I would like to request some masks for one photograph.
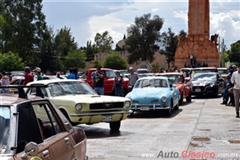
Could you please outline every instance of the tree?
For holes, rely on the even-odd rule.
[[[96,46],[100,52],[107,52],[111,50],[113,42],[112,38],[109,34],[108,31],[103,32],[102,34],[98,33],[95,36],[95,40],[94,38],[96,45]]]
[[[86,50],[85,48],[86,52],[86,55],[87,59],[85,60],[89,61],[94,60],[94,53],[98,52],[97,51],[96,45],[94,43],[93,45],[91,41],[87,41]]]
[[[229,54],[230,63],[231,62],[236,63],[240,63],[240,40],[236,41],[235,43],[231,44],[231,48]]]
[[[69,52],[67,56],[65,56],[64,61],[65,68],[67,69],[75,67],[79,68],[83,68],[85,67],[85,63],[86,57],[85,53],[75,50],[73,50]]]
[[[163,49],[161,49],[160,53],[164,54],[166,57],[167,62],[168,64],[168,68],[170,67],[170,63],[174,61],[175,57],[175,54],[178,42],[178,36],[173,33],[171,29],[172,28],[170,28],[169,27],[167,32],[163,32],[161,35],[160,42],[162,45]]]
[[[0,53],[0,70],[2,71],[6,71],[21,70],[24,68],[24,64],[22,60],[16,53],[9,52],[7,53]]]
[[[54,41],[54,49],[57,55],[62,56],[67,56],[70,51],[78,49],[77,48],[77,44],[74,39],[72,35],[71,34],[70,28],[67,28],[65,25],[65,27],[60,29],[56,35]]]
[[[160,36],[160,30],[162,27],[163,23],[163,19],[156,15],[151,18],[151,14],[146,14],[138,18],[137,16],[135,19],[135,24],[129,27],[128,30],[128,36],[126,40],[126,44],[128,48],[128,50],[131,54],[129,58],[129,62],[132,63],[140,59],[143,60],[147,60],[152,61],[153,59],[155,45]]]
[[[120,52],[113,52],[109,54],[105,60],[104,65],[104,67],[115,69],[126,69],[127,67],[127,63],[126,59],[123,58],[119,53]]]
[[[4,8],[2,15],[4,17],[6,25],[3,26],[2,31],[2,37],[1,42],[2,40],[1,50],[5,52],[12,51],[18,53],[21,58],[28,64],[36,65],[36,63],[39,63],[40,45],[42,38],[42,34],[46,28],[45,17],[41,11],[42,7],[42,0],[34,0],[29,1],[25,0],[18,1],[20,0],[0,0],[1,8]]]

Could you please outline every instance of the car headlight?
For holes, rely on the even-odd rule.
[[[128,101],[124,103],[124,108],[129,108],[131,106],[131,102]]]
[[[82,109],[82,104],[76,104],[75,108],[77,109],[75,110],[79,110],[78,111]]]
[[[163,103],[166,103],[167,101],[167,97],[163,96],[161,99]]]

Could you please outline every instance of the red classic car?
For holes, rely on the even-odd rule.
[[[104,83],[104,94],[109,95],[113,94],[114,93],[115,79],[116,76],[114,70],[113,70],[109,68],[101,68],[101,69],[104,73],[105,74]],[[93,84],[92,73],[96,71],[96,68],[89,68],[86,73],[86,81],[89,85],[93,87]],[[128,87],[129,79],[124,77],[123,80],[123,87],[122,85],[124,92],[125,94],[128,90]]]
[[[174,85],[176,85],[176,86],[179,90],[180,95],[179,104],[181,105],[183,104],[183,100],[185,97],[187,102],[191,102],[191,86],[190,82],[187,83],[183,83],[185,82],[183,73],[174,72],[170,72],[168,73],[162,73],[157,75],[162,76],[163,76],[167,77],[170,83]]]

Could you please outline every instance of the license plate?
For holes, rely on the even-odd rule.
[[[141,107],[140,109],[144,111],[148,111],[149,109],[149,107],[145,106]]]
[[[103,120],[103,121],[108,122],[112,121],[112,116],[105,116]]]
[[[200,88],[196,88],[195,91],[196,92],[201,92],[201,89]]]

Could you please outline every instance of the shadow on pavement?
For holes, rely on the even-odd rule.
[[[168,115],[166,111],[162,110],[162,111],[139,111],[133,112],[135,113],[128,118],[172,118],[176,116],[181,112],[182,112],[182,110],[180,107],[178,110],[174,110],[171,116]]]
[[[222,97],[222,95],[218,95],[217,97],[206,95],[201,95],[203,96],[197,95],[199,96],[192,96],[192,99],[217,99]]]
[[[131,134],[129,132],[121,131],[121,127],[119,132],[111,132],[110,129],[103,128],[94,126],[80,125],[76,126],[84,130],[86,135],[88,139],[104,138],[117,137],[127,135]]]

